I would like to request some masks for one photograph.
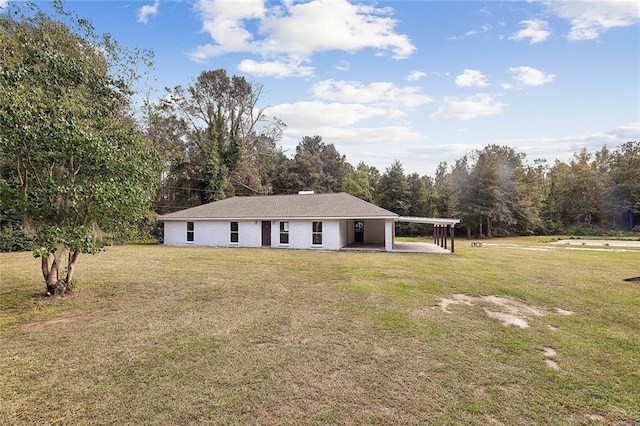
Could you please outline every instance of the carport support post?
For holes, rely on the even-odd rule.
[[[395,226],[394,227],[395,222],[392,220],[385,220],[385,251],[389,252],[393,251],[394,234]]]
[[[449,230],[450,235],[451,239],[451,253],[454,253],[454,248],[455,230],[455,226],[451,225],[447,225],[447,227]]]
[[[443,237],[444,245],[444,249],[447,249],[447,228],[446,226],[442,226]]]

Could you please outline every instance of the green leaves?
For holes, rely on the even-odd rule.
[[[127,63],[108,63],[113,58],[133,58],[127,55],[118,56],[116,44],[101,45],[85,21],[72,21],[65,24],[40,14],[17,21],[3,15],[0,19],[0,36],[3,46],[0,50],[0,146],[2,157],[0,164],[0,194],[3,206],[11,206],[12,213],[19,214],[36,241],[35,257],[47,257],[61,249],[73,252],[95,254],[104,248],[109,233],[120,232],[149,211],[159,178],[160,163],[158,155],[128,113],[129,91],[125,80],[110,73],[112,67],[127,68]]]

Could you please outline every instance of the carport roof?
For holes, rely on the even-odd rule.
[[[234,197],[163,215],[157,218],[161,221],[194,220],[221,220],[244,219],[254,220],[267,219],[308,219],[317,218],[366,219],[370,218],[385,219],[397,219],[399,215],[346,193],[332,193],[330,194],[307,194],[285,195],[253,196]]]
[[[447,225],[454,226],[459,223],[460,223],[461,219],[447,218],[438,218],[420,217],[404,216],[400,216],[395,220],[398,222],[402,222],[421,223],[446,226]]]

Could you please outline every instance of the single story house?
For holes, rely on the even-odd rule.
[[[386,251],[392,251],[395,237],[395,222],[403,219],[397,214],[345,193],[315,194],[311,191],[303,191],[295,195],[278,195],[234,197],[159,216],[158,220],[164,222],[164,244],[230,247],[264,247],[335,250],[354,244],[379,245]],[[410,222],[420,218],[405,218]]]

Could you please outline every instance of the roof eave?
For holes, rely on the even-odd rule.
[[[258,221],[291,220],[347,220],[370,219],[385,219],[396,220],[400,217],[397,215],[386,215],[384,216],[294,216],[272,217],[202,217],[164,217],[160,216],[156,219],[159,221],[253,221]]]

